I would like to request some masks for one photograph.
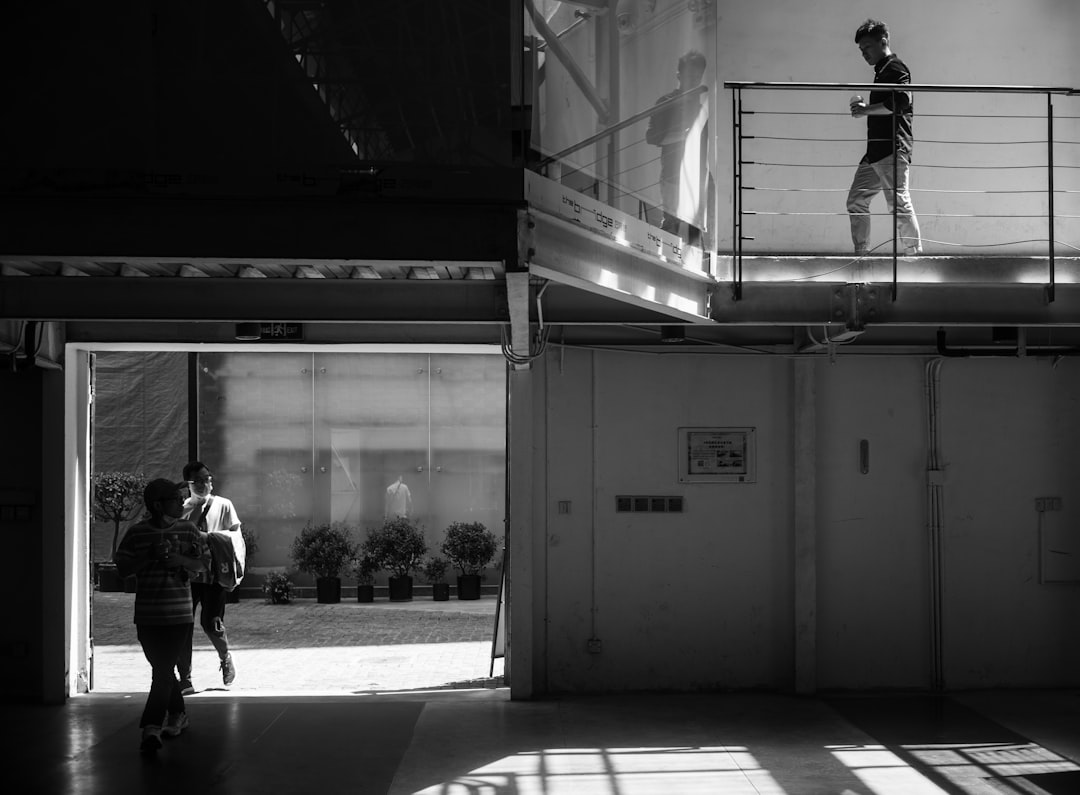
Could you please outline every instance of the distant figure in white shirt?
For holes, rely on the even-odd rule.
[[[190,497],[185,501],[183,518],[196,524],[201,533],[241,533],[241,524],[231,500],[213,493],[213,477],[203,462],[193,461],[184,466],[183,477],[190,489]],[[236,671],[231,654],[224,619],[227,593],[210,572],[191,577],[193,615],[202,604],[200,624],[219,655],[223,682],[227,686],[235,680]],[[192,655],[193,623],[189,628],[188,642],[181,654],[178,667],[182,695],[194,693],[192,682]]]
[[[402,517],[409,517],[412,510],[412,504],[411,493],[408,487],[403,481],[403,477],[399,475],[395,482],[389,485],[386,490],[384,512],[385,518]]]

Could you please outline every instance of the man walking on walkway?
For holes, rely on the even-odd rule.
[[[184,503],[183,518],[194,523],[202,533],[241,533],[241,524],[231,501],[219,495],[212,495],[213,478],[207,467],[200,461],[192,461],[183,468],[183,479],[188,482],[191,497]],[[193,614],[201,607],[200,624],[219,655],[223,683],[228,686],[234,681],[236,672],[230,651],[224,622],[226,590],[215,580],[212,571],[193,578],[191,584]],[[193,693],[192,670],[193,623],[188,628],[188,638],[178,664],[181,691],[185,694]]]
[[[913,143],[913,99],[910,91],[871,91],[868,103],[858,96],[851,99],[850,110],[852,117],[867,118],[867,150],[856,171],[848,196],[847,205],[855,254],[861,256],[868,254],[871,222],[869,207],[873,196],[883,191],[890,210],[896,212],[899,238],[898,249],[910,257],[921,253],[921,233],[911,202],[908,185]],[[863,57],[875,70],[874,83],[910,84],[911,71],[890,49],[889,32],[885,23],[870,19],[858,27],[855,38]]]

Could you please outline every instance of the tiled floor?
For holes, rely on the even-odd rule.
[[[190,699],[191,728],[149,760],[136,752],[141,694],[83,696],[62,707],[20,707],[7,710],[7,725],[19,729],[4,769],[8,782],[26,782],[20,792],[65,793],[373,793],[397,795],[534,795],[691,795],[695,793],[840,793],[844,795],[920,795],[924,793],[1080,793],[1079,694],[1059,691],[981,692],[953,698],[903,697],[824,699],[761,694],[646,694],[565,698],[513,703],[503,689],[396,694],[287,697],[226,694]]]
[[[1076,691],[979,691],[937,698],[925,695],[810,697],[755,693],[637,694],[565,697],[526,702],[512,701],[503,687],[407,691],[427,658],[440,670],[458,651],[453,644],[338,644],[287,649],[248,648],[238,658],[244,665],[233,688],[208,688],[187,700],[192,727],[150,759],[137,754],[138,720],[146,689],[79,696],[60,707],[5,707],[4,780],[24,783],[19,792],[66,793],[229,793],[347,793],[405,795],[690,795],[698,793],[893,795],[932,793],[1080,793],[1080,694]],[[294,695],[271,685],[297,670],[325,674],[304,686],[341,681],[348,685]],[[483,650],[473,660],[486,671],[489,642],[468,641]],[[134,651],[115,649],[116,658]]]

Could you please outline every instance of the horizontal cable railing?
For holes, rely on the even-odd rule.
[[[978,250],[1047,244],[1049,301],[1054,299],[1056,246],[1080,251],[1080,124],[1080,115],[1055,116],[1054,97],[1077,97],[1075,88],[1034,86],[769,82],[724,82],[732,94],[731,126],[733,288],[736,299],[742,296],[744,255],[778,253],[776,241],[797,242],[804,254],[817,248],[835,252],[837,227],[846,225],[850,215],[891,228],[891,235],[863,252],[856,250],[851,262],[892,249],[892,298],[897,292],[897,261],[904,242],[917,254],[924,243],[937,253],[957,249]],[[898,231],[907,214],[897,209],[902,193],[895,186],[889,213],[852,211],[837,194],[850,194],[852,177],[868,141],[861,117],[855,127],[845,100],[820,99],[821,93],[910,92],[915,104],[909,186],[912,210],[922,230],[918,240],[905,239]],[[894,152],[899,118],[894,109],[891,124],[893,138],[877,139]],[[1055,136],[1055,121],[1068,123],[1068,130]],[[893,186],[897,185],[897,164],[893,157]],[[966,234],[960,226],[973,221]],[[1072,244],[1063,238],[1077,236]]]

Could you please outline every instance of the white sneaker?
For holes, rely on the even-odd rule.
[[[178,713],[169,713],[166,718],[165,724],[161,730],[161,733],[169,737],[175,737],[180,735],[183,731],[189,727],[190,721],[185,711]]]
[[[916,246],[906,247],[904,256],[910,257],[919,256],[922,252],[921,247]]]
[[[143,726],[140,747],[140,751],[147,754],[154,753],[160,749],[163,745],[161,737],[162,730],[161,727],[153,725]]]

